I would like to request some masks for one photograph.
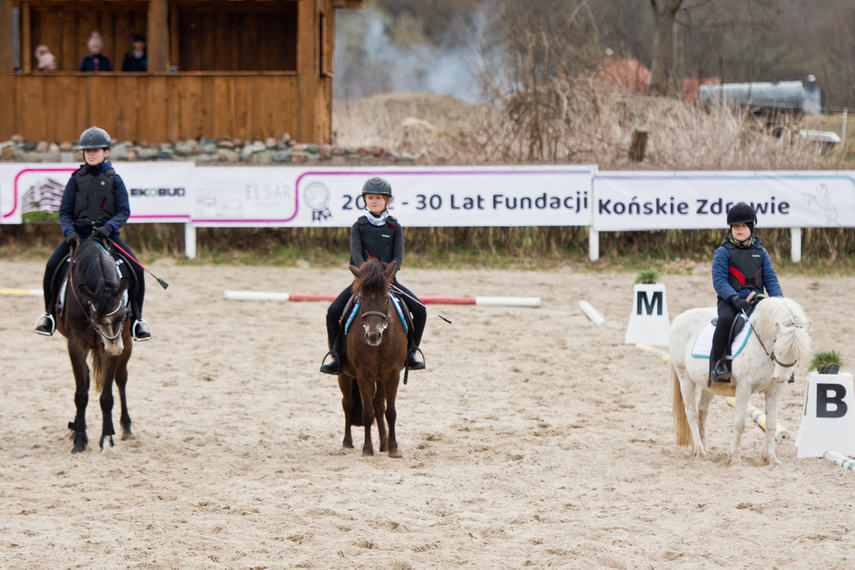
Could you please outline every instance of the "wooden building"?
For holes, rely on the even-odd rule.
[[[300,142],[330,142],[335,18],[336,8],[362,8],[365,0],[0,0],[0,142],[17,133],[29,141],[74,141],[87,126],[96,125],[106,129],[115,139],[149,143],[170,142],[192,138],[229,136],[253,141],[287,133]],[[77,71],[83,57],[88,55],[87,41],[93,31],[103,34],[103,53],[118,70],[135,34],[142,33],[147,37],[148,70],[142,73],[112,72],[86,73]],[[45,44],[57,58],[57,72],[38,72],[33,50]]]

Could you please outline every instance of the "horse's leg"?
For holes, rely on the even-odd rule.
[[[699,432],[699,422],[698,401],[695,382],[690,377],[688,371],[684,369],[682,375],[680,375],[680,389],[683,399],[685,407],[687,420],[692,437],[693,457],[706,456],[707,454],[706,450]]]
[[[773,383],[765,392],[766,425],[765,436],[764,449],[762,453],[762,459],[766,465],[780,465],[781,461],[777,459],[776,451],[777,414],[779,402],[785,388],[785,384]]]
[[[400,372],[396,372],[388,378],[385,384],[386,391],[385,394],[386,406],[385,417],[388,424],[388,452],[390,457],[397,458],[402,457],[397,445],[395,425],[396,421],[396,409],[395,404]]]
[[[713,395],[711,391],[702,388],[701,391],[698,407],[698,430],[701,443],[705,450],[706,440],[705,423],[708,416],[709,405],[713,399]]]
[[[353,444],[351,430],[353,419],[352,415],[355,402],[353,395],[353,378],[340,372],[338,379],[339,386],[342,393],[342,406],[345,417],[345,427],[343,443],[343,448],[353,448]]]
[[[121,439],[126,440],[133,436],[131,429],[131,419],[128,412],[126,393],[126,386],[128,378],[127,364],[132,353],[130,337],[125,341],[125,348],[122,354],[119,358],[115,378],[120,400],[121,411],[120,422],[122,429],[122,434]]]
[[[78,342],[69,340],[68,349],[75,381],[75,394],[74,398],[76,409],[76,415],[74,421],[68,425],[73,431],[72,437],[74,445],[71,453],[77,453],[85,451],[88,440],[86,432],[86,422],[85,418],[90,381],[89,370],[86,360],[88,349],[81,348]]]
[[[372,379],[358,378],[360,395],[363,407],[362,417],[365,431],[364,443],[362,456],[374,456],[371,434],[371,427],[374,420],[375,413],[373,404],[376,380]]]
[[[741,464],[740,447],[741,449],[741,438],[744,432],[747,407],[751,392],[748,381],[743,384],[737,384],[735,392],[735,402],[733,428],[734,433],[729,462],[732,465],[736,465]]]
[[[379,452],[386,452],[388,449],[388,438],[386,430],[386,423],[384,419],[384,415],[386,403],[385,399],[386,395],[385,388],[379,384],[375,390],[374,399],[374,416],[377,423],[379,444]]]
[[[95,353],[94,358],[101,358],[101,386],[100,405],[102,413],[102,432],[99,441],[99,446],[102,450],[105,445],[105,441],[109,441],[109,446],[114,447],[113,435],[115,434],[112,419],[112,411],[114,400],[112,392],[114,378],[115,378],[118,360],[116,357],[107,356],[100,347]]]

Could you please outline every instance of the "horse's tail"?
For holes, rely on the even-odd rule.
[[[683,447],[689,446],[692,442],[692,436],[685,410],[685,406],[681,390],[679,377],[673,364],[671,365],[672,391],[672,416],[677,445]]]
[[[91,350],[92,360],[92,376],[94,379],[94,387],[98,394],[100,394],[102,390],[102,362],[100,352],[102,351],[95,349],[97,350]]]

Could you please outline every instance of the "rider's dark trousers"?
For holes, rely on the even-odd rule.
[[[724,358],[726,352],[729,333],[735,319],[738,313],[736,308],[729,301],[719,298],[718,303],[718,319],[713,338],[710,356],[711,365]]]

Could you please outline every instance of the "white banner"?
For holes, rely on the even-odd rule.
[[[199,226],[257,226],[350,227],[364,209],[361,192],[364,181],[373,176],[381,176],[391,183],[394,200],[389,210],[407,227],[454,226],[566,226],[591,225],[591,182],[593,166],[531,166],[526,167],[419,167],[331,168],[259,167],[197,167],[195,180],[197,196],[192,224]]]
[[[594,175],[593,192],[595,199],[593,224],[596,231],[622,231],[676,229],[718,229],[726,227],[726,212],[734,203],[747,202],[757,211],[758,225],[765,228],[855,227],[855,179],[852,172],[822,171],[738,172],[675,171],[671,172],[628,171],[624,172],[600,172]]]
[[[240,167],[212,166],[208,167],[196,167],[194,173],[195,200],[192,215],[194,226],[248,227],[301,225],[296,220],[299,205],[294,188],[299,171],[290,167]]]
[[[114,168],[124,181],[130,198],[131,222],[189,222],[192,204],[192,172],[195,165],[191,162],[136,163],[113,163]],[[76,163],[40,163],[24,164],[0,164],[0,215],[3,223],[18,224],[28,220],[56,219],[64,189],[72,173],[80,166]]]

